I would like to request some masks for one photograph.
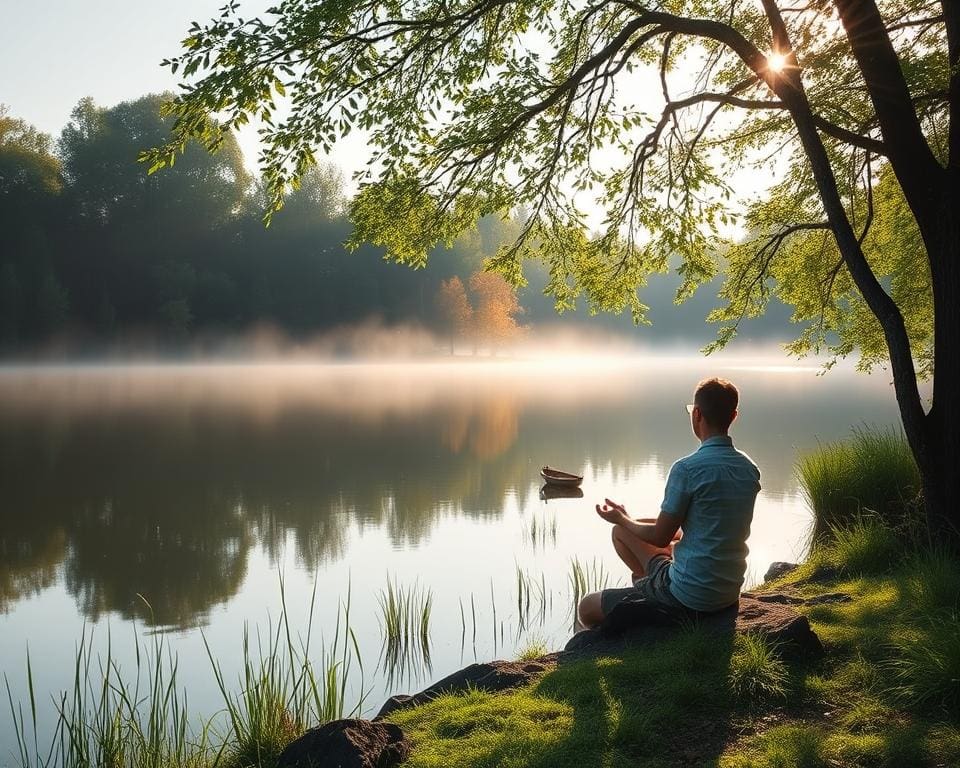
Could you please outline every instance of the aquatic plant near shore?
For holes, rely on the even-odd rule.
[[[8,677],[3,675],[15,737],[15,757],[22,768],[92,768],[130,766],[149,768],[233,768],[270,763],[293,737],[312,725],[356,713],[363,704],[362,664],[350,621],[349,588],[346,602],[340,604],[332,642],[321,651],[318,667],[310,659],[310,641],[314,612],[313,599],[305,637],[294,639],[289,623],[281,578],[281,614],[255,657],[248,632],[244,636],[242,687],[238,694],[229,691],[222,671],[207,645],[214,676],[225,703],[225,711],[220,717],[194,723],[188,715],[186,694],[178,684],[178,661],[159,633],[145,646],[135,629],[133,641],[135,665],[131,674],[115,659],[113,639],[109,633],[105,656],[93,652],[94,632],[84,632],[77,647],[72,688],[53,700],[56,711],[49,743],[40,748],[41,713],[37,711],[32,660],[27,656],[28,713],[13,698]],[[355,663],[360,668],[360,695],[354,707],[347,707],[348,683]]]
[[[204,644],[222,696],[230,725],[230,764],[243,765],[270,765],[289,742],[310,726],[344,717],[348,678],[354,659],[363,670],[356,638],[350,624],[350,586],[345,600],[339,607],[332,646],[321,651],[319,676],[309,657],[316,598],[316,583],[313,590],[305,637],[294,640],[289,623],[283,581],[281,577],[281,614],[275,629],[267,634],[267,646],[263,646],[257,632],[257,656],[251,652],[249,628],[245,628],[243,643],[243,669],[240,693],[232,694],[228,689],[221,669],[204,637]],[[362,704],[362,697],[351,712],[358,712]]]
[[[136,667],[133,681],[125,677],[113,654],[112,640],[109,636],[105,658],[93,652],[94,632],[84,632],[77,647],[72,690],[62,692],[54,702],[57,712],[53,735],[44,750],[40,748],[38,716],[31,660],[28,653],[27,668],[30,715],[28,720],[20,706],[14,704],[8,679],[4,676],[14,729],[18,762],[25,768],[53,766],[64,768],[135,765],[183,768],[217,763],[221,753],[212,749],[208,722],[193,733],[188,720],[185,694],[177,689],[177,661],[167,650],[162,638],[155,637],[151,647],[141,650],[140,641],[135,633]]]
[[[515,567],[517,590],[518,632],[522,632],[528,625],[532,614],[538,619],[541,627],[545,620],[548,606],[548,602],[552,602],[551,593],[547,590],[545,574],[541,572],[539,580],[516,565]]]
[[[388,577],[386,588],[380,592],[378,599],[380,614],[380,623],[383,639],[383,654],[381,667],[387,675],[388,684],[399,678],[413,679],[431,670],[430,643],[430,624],[433,602],[432,590],[424,589],[418,584],[407,587],[396,583]]]
[[[573,611],[575,616],[577,606],[582,598],[592,592],[599,591],[610,586],[610,575],[606,570],[603,564],[595,558],[588,563],[581,563],[579,559],[575,557],[571,561],[571,570],[569,576],[569,582],[571,590]]]
[[[557,519],[554,514],[548,522],[545,516],[539,519],[535,514],[531,516],[529,525],[523,529],[524,538],[529,541],[534,550],[538,548],[545,549],[548,541],[555,547],[557,543]]]

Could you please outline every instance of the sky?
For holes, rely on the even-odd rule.
[[[215,17],[225,0],[165,0],[161,3],[142,0],[0,0],[0,103],[9,107],[9,112],[57,138],[78,101],[89,95],[100,106],[109,106],[150,93],[176,89],[177,81],[159,62],[176,55],[192,21],[204,22]],[[365,165],[366,157],[362,137],[345,141],[331,159],[348,175]],[[249,128],[238,136],[250,169],[255,169],[258,143],[255,128]],[[243,0],[241,8],[251,15],[268,7],[269,0]]]
[[[12,116],[21,118],[56,138],[69,119],[72,109],[82,97],[91,96],[98,105],[107,107],[151,93],[177,89],[177,79],[159,62],[178,53],[192,21],[205,22],[215,17],[226,0],[165,0],[161,3],[131,0],[1,0],[4,23],[0,28],[0,102],[7,106]],[[369,155],[362,132],[356,132],[336,145],[328,160],[340,168],[346,182],[344,190],[349,195],[356,187],[350,180],[354,172],[365,170]],[[733,185],[747,196],[757,195],[772,184],[775,173],[743,168],[734,174]],[[622,83],[622,90],[632,92],[635,103],[649,103],[654,111],[660,107],[659,79],[647,76],[646,82]],[[253,124],[237,133],[249,169],[257,174],[258,137]],[[272,0],[241,0],[241,14],[248,17],[264,11]],[[603,211],[590,200],[581,201],[591,227],[598,227],[603,219]],[[734,225],[727,234],[736,236],[740,230]],[[603,161],[603,150],[596,159]]]

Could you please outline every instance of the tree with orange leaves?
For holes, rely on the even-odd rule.
[[[442,281],[435,300],[439,315],[444,326],[450,332],[450,351],[453,355],[456,339],[465,337],[471,329],[474,312],[462,281],[457,275],[447,280]]]
[[[497,273],[478,271],[471,275],[468,285],[475,298],[474,326],[477,339],[488,342],[493,347],[516,339],[524,329],[517,321],[516,316],[523,311],[514,289],[504,277]]]

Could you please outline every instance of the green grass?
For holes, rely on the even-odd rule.
[[[746,698],[761,699],[772,697],[785,698],[788,684],[788,669],[771,644],[762,636],[748,634],[736,637],[735,651],[730,661],[728,681],[735,695]]]
[[[865,575],[882,573],[889,570],[901,559],[904,552],[903,545],[892,528],[873,515],[858,512],[852,519],[843,525],[835,524],[830,525],[819,546],[812,555],[809,562],[816,565],[827,565],[846,575]]]
[[[919,623],[914,632],[899,634],[891,641],[891,659],[885,664],[895,684],[890,689],[896,698],[915,708],[933,711],[947,711],[960,716],[960,618],[955,614],[951,616],[933,618],[927,622]]]
[[[519,649],[517,656],[517,661],[534,661],[550,653],[550,649],[543,638],[539,637],[534,637],[527,640],[524,646]]]
[[[835,526],[846,527],[864,510],[870,510],[882,520],[897,526],[909,521],[920,489],[919,472],[905,439],[899,431],[863,428],[854,430],[850,439],[826,444],[798,461],[797,472],[802,490],[809,505],[816,513],[815,536],[819,536]]]
[[[401,725],[417,746],[407,764],[413,768],[460,766],[528,766],[535,768],[594,765],[645,766],[687,764],[674,754],[674,741],[685,738],[720,754],[722,742],[704,737],[702,722],[726,722],[733,700],[724,682],[731,649],[704,632],[693,627],[663,645],[655,655],[637,648],[618,658],[594,659],[559,667],[525,689],[498,695],[476,692],[440,698],[422,707],[397,713],[389,719]]]
[[[721,765],[725,768],[828,768],[828,764],[822,756],[822,749],[825,738],[823,730],[819,727],[799,724],[790,724],[770,728],[757,738],[751,748],[740,754],[726,756]]]

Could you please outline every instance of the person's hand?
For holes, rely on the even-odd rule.
[[[596,512],[604,520],[613,524],[621,524],[627,517],[626,509],[621,505],[606,498],[604,506],[596,505]]]

